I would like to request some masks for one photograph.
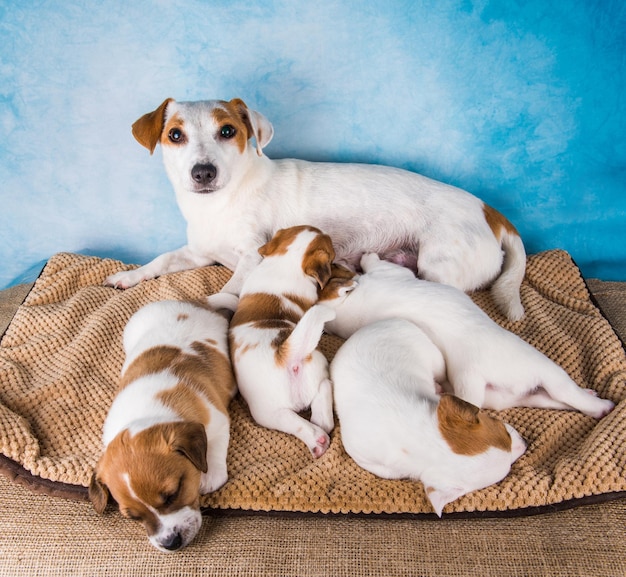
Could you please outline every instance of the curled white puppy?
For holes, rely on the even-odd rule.
[[[513,462],[525,452],[526,445],[514,428],[482,412],[476,407],[454,396],[437,394],[437,383],[445,379],[445,363],[441,352],[421,329],[404,319],[389,319],[371,324],[357,331],[338,351],[331,364],[336,409],[341,428],[341,438],[346,451],[358,465],[378,476],[389,479],[407,478],[422,482],[435,512],[440,516],[445,505],[465,494],[499,482],[507,475]]]

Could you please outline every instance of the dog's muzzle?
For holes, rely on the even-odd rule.
[[[196,192],[210,192],[212,189],[211,185],[216,178],[217,174],[217,169],[212,163],[197,163],[191,170],[191,175],[192,179],[196,184]]]

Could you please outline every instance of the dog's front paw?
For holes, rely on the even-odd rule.
[[[148,279],[139,271],[142,269],[134,269],[136,270],[122,271],[107,277],[104,282],[104,285],[119,289],[125,289],[130,288],[138,284],[142,281]]]
[[[361,258],[360,265],[361,269],[366,273],[371,269],[375,267],[380,261],[378,254],[374,253],[365,253]]]
[[[207,494],[217,490],[227,482],[228,478],[227,472],[224,470],[213,470],[206,473],[202,473],[200,487],[199,491],[201,495]]]

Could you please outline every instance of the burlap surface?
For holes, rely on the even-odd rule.
[[[27,471],[33,484],[52,494],[56,486],[75,487],[77,495],[82,497],[100,451],[100,428],[112,399],[123,360],[121,336],[125,321],[142,305],[153,300],[197,298],[219,289],[231,274],[225,268],[213,267],[169,275],[123,292],[101,286],[104,277],[125,267],[121,262],[61,253],[52,258],[8,328],[0,344],[0,453],[4,454],[3,467],[17,466]],[[331,446],[324,456],[314,462],[305,446],[294,438],[253,424],[244,402],[237,396],[232,404],[232,439],[229,455],[229,481],[220,491],[202,498],[204,506],[222,509],[360,513],[431,513],[420,483],[381,480],[358,468],[342,450],[339,426],[333,431]],[[626,403],[621,403],[612,414],[599,422],[577,413],[534,409],[514,409],[502,412],[500,417],[515,426],[529,442],[529,449],[501,483],[462,498],[445,508],[445,513],[517,511],[600,497],[610,498],[626,490],[626,434],[623,422]],[[618,338],[592,302],[578,270],[565,252],[551,251],[530,257],[521,295],[528,315],[515,325],[506,323],[495,311],[487,293],[476,293],[475,300],[494,318],[559,362],[580,385],[589,387],[617,403],[625,397],[626,357]],[[331,358],[342,341],[325,335],[321,349]]]

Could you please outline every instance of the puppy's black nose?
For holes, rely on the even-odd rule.
[[[175,533],[168,542],[160,543],[164,548],[170,551],[178,550],[182,545],[182,538],[180,533]]]
[[[191,173],[193,180],[199,184],[204,185],[211,183],[215,178],[217,174],[217,168],[213,165],[209,163],[204,164],[197,164],[192,168]]]

